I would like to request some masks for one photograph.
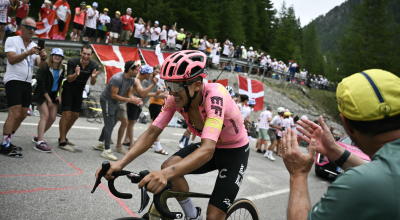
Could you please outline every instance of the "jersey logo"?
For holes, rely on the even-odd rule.
[[[215,114],[218,115],[220,116],[218,117],[222,117],[222,108],[218,106],[213,105],[212,104],[211,109],[214,109],[215,110]]]
[[[233,119],[229,119],[229,120],[232,124],[234,128],[236,134],[240,133],[239,132],[238,128],[235,123]]]
[[[222,169],[219,173],[219,178],[226,178],[226,175],[222,175],[222,172],[226,172],[228,170],[224,168],[225,169]]]
[[[225,198],[223,202],[224,203],[229,206],[228,207],[228,208],[232,205],[230,201],[230,199],[226,198]]]
[[[223,98],[217,96],[213,96],[212,98],[211,96],[211,100],[212,104],[215,104],[223,106]]]
[[[209,93],[209,91],[206,91],[205,96],[206,99]]]

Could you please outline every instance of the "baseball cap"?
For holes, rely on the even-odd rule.
[[[294,115],[294,111],[289,112],[292,114],[290,115]]]
[[[45,0],[44,3],[51,4],[51,1],[49,0]]]
[[[132,9],[131,8],[127,8],[126,12],[127,11],[130,11],[131,13]]]
[[[244,49],[244,46],[239,47],[242,49]]]
[[[286,112],[285,111],[284,116],[290,116],[290,112]]]
[[[153,22],[158,25],[160,23],[157,21]]]
[[[121,15],[120,11],[116,11],[115,13]]]
[[[152,67],[149,65],[143,65],[140,70],[141,75],[142,74],[146,74],[153,73],[153,67]]]
[[[98,7],[98,3],[97,2],[93,2],[92,5],[92,7]]]
[[[253,99],[250,99],[247,104],[250,105],[255,105],[256,103],[257,102]]]
[[[81,5],[86,6],[86,2],[84,1],[82,1],[80,5],[83,6]]]
[[[109,11],[108,8],[104,8],[103,11],[107,11],[108,12]]]
[[[370,121],[379,120],[400,114],[400,104],[399,100],[400,88],[400,78],[387,71],[379,69],[371,69],[358,73],[354,74],[342,80],[337,89],[337,99],[339,111],[348,119],[356,121]]]
[[[286,110],[282,107],[278,107],[277,110],[278,113],[283,112]]]
[[[90,5],[86,5],[86,8],[91,8],[91,6]]]
[[[250,47],[249,50],[253,50],[253,47]]]

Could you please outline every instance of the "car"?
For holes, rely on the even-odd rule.
[[[344,170],[339,167],[332,161],[328,158],[319,153],[316,154],[315,165],[315,173],[316,175],[321,177],[326,178],[331,174],[335,176],[336,176],[344,172]],[[368,155],[362,152],[359,148],[354,145],[354,143],[349,136],[345,136],[336,142],[338,145],[346,149],[350,152],[357,156],[361,159],[367,162],[370,162],[371,160]]]

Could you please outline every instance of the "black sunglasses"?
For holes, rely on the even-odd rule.
[[[32,30],[32,28],[35,32],[37,29],[37,27],[33,27],[28,25],[21,25],[23,26],[29,30]]]

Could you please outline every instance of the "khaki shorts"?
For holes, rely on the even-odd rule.
[[[270,136],[268,134],[268,129],[266,129],[260,128],[259,131],[259,135],[258,139],[268,141],[270,140]]]
[[[122,32],[120,38],[117,40],[122,40],[122,41],[126,40],[129,41],[130,37],[130,35],[131,31],[129,30],[122,30]]]
[[[120,103],[120,108],[118,113],[118,117],[121,119],[123,119],[127,118],[127,109],[125,101],[124,103]]]

